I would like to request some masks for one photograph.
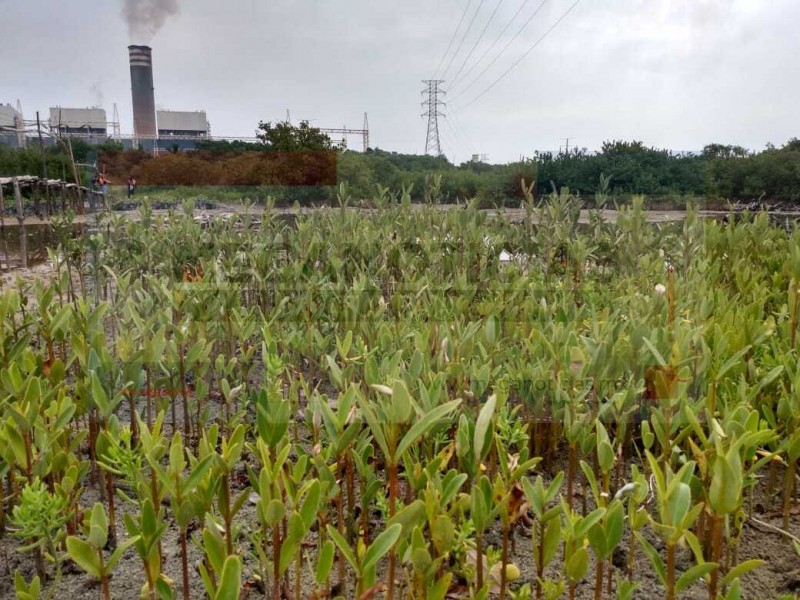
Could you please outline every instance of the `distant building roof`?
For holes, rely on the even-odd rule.
[[[163,111],[157,111],[157,128],[161,131],[196,131],[207,132],[209,128],[205,111]]]
[[[15,120],[18,114],[15,108],[9,104],[8,105],[0,104],[0,127],[16,127]]]
[[[49,122],[51,127],[59,127],[59,126],[78,129],[88,127],[96,129],[105,129],[107,125],[106,113],[104,109],[96,108],[74,108],[50,107],[50,118]]]

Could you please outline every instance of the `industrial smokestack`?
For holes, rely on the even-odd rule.
[[[152,63],[152,49],[147,46],[130,45],[129,50],[134,124],[134,133],[137,139],[156,139],[157,133]]]

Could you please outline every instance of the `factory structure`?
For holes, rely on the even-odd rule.
[[[105,110],[101,108],[73,108],[51,107],[49,113],[49,125],[50,131],[59,136],[79,137],[91,144],[101,144],[109,139],[108,130],[108,123]]]
[[[128,49],[131,84],[133,127],[131,135],[121,135],[116,103],[110,120],[102,107],[81,108],[54,106],[49,109],[49,118],[30,120],[23,117],[19,101],[16,107],[0,104],[0,144],[16,147],[24,147],[35,137],[38,145],[41,132],[45,133],[42,143],[51,144],[66,137],[81,139],[93,145],[100,144],[110,140],[121,143],[125,149],[138,148],[154,154],[177,150],[193,150],[200,141],[212,139],[256,141],[254,137],[212,138],[206,112],[202,110],[190,111],[156,110],[152,47],[132,44]],[[365,113],[363,130],[344,127],[335,129],[320,129],[338,143],[338,134],[342,136],[341,144],[346,146],[345,135],[357,135],[363,139],[364,151],[368,145],[368,127]]]
[[[25,147],[24,123],[21,111],[9,104],[0,104],[0,142],[8,146],[15,148],[21,148]]]

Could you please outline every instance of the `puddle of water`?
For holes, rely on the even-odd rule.
[[[51,224],[30,224],[21,226],[17,223],[6,223],[4,228],[0,228],[0,265],[4,270],[19,268],[30,268],[42,264],[48,260],[47,248],[58,246],[58,236]],[[82,234],[86,226],[78,224],[73,227],[73,236]]]

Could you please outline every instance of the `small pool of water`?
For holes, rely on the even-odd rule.
[[[21,226],[17,223],[10,223],[6,222],[4,227],[0,227],[0,265],[4,270],[33,267],[48,261],[47,247],[57,247],[59,240],[59,235],[51,224],[29,224]],[[82,235],[86,230],[86,226],[82,224],[75,224],[72,230],[72,236]]]

